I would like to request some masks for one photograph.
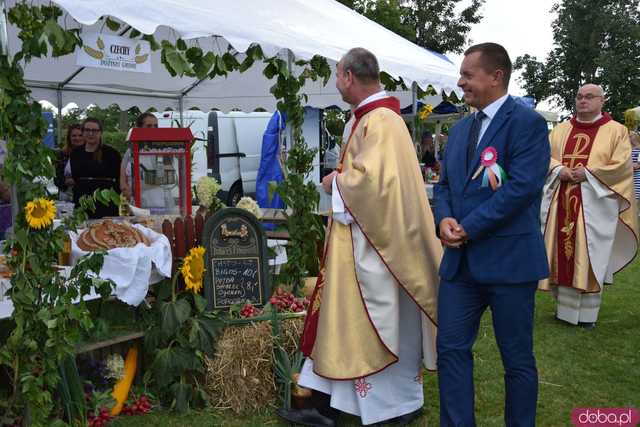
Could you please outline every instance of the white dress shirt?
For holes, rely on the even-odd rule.
[[[507,99],[509,95],[505,93],[505,95],[501,97],[487,106],[481,110],[486,116],[482,121],[477,144],[479,144],[482,138],[489,126],[492,120]]]

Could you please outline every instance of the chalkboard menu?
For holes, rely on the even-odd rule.
[[[226,208],[219,211],[207,221],[204,228],[202,241],[206,246],[206,266],[204,294],[208,301],[208,309],[215,309],[227,308],[235,304],[250,302],[255,305],[263,305],[268,298],[270,289],[268,273],[266,241],[262,227],[254,216],[245,210],[234,208]]]

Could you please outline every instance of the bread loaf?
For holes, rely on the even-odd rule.
[[[95,223],[82,232],[77,241],[77,244],[80,249],[86,251],[95,251],[108,250],[121,247],[135,247],[139,242],[149,246],[150,242],[139,230],[127,223],[117,223],[108,219],[101,222]]]

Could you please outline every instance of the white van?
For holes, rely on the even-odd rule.
[[[222,189],[221,199],[229,206],[234,206],[243,195],[255,196],[256,188],[256,180],[260,162],[262,139],[272,114],[268,112],[254,112],[250,113],[238,112],[223,113],[218,111],[206,112],[189,110],[182,113],[183,127],[189,127],[196,139],[192,149],[192,186],[202,176],[213,176],[220,182]],[[305,109],[305,122],[303,126],[303,133],[308,146],[318,148],[320,141],[320,133],[319,126],[320,114],[318,109]],[[158,127],[180,127],[180,112],[171,111],[154,113],[158,118]],[[314,160],[314,171],[310,179],[317,183],[320,178],[319,155]]]

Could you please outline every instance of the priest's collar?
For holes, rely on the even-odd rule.
[[[601,126],[612,120],[611,116],[605,112],[598,118],[592,122],[582,122],[577,120],[577,117],[574,116],[570,121],[573,126],[575,127],[584,129]]]
[[[355,109],[354,114],[357,121],[366,114],[378,108],[385,107],[393,111],[400,116],[400,104],[398,99],[394,97],[390,97],[386,95],[386,92],[382,91],[375,94],[361,102],[358,108]]]
[[[378,100],[388,97],[387,93],[384,89],[373,94],[366,98],[358,104],[357,108],[363,107],[365,105]]]
[[[578,122],[588,124],[593,123],[599,120],[603,117],[603,114],[601,113],[593,119],[589,121],[584,121],[577,118],[577,116],[576,115],[576,119]]]

